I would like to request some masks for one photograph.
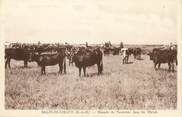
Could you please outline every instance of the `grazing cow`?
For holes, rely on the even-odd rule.
[[[123,64],[127,64],[129,59],[129,52],[128,48],[123,48],[121,49],[121,53],[123,60]]]
[[[39,54],[41,55],[33,53],[32,53],[29,60],[29,61],[33,62],[31,61],[36,61],[37,63],[41,68],[41,75],[44,74],[46,74],[46,66],[50,66],[54,65],[59,64],[59,73],[63,73],[62,72],[64,68],[64,73],[66,73],[66,55],[64,50],[62,50],[54,54]]]
[[[128,48],[129,57],[131,54],[133,54],[134,50],[133,48]]]
[[[103,69],[103,63],[102,58],[103,60],[103,55],[100,49],[99,48],[89,51],[84,48],[80,48],[78,52],[73,56],[73,61],[75,64],[77,68],[78,66],[79,70],[79,76],[81,76],[81,71],[83,67],[84,76],[86,76],[86,67],[91,66],[95,64],[97,64],[98,70],[98,75],[102,73]]]
[[[113,55],[119,55],[121,48],[122,47],[115,47],[111,50],[113,51]]]
[[[24,67],[27,67],[28,63],[29,55],[30,55],[30,51],[26,49],[20,48],[6,48],[5,51],[5,68],[7,68],[7,64],[10,69],[11,69],[11,67],[10,63],[11,59],[19,60],[23,60],[24,62]]]
[[[141,55],[142,51],[141,48],[133,48],[133,54],[135,59],[141,59]]]
[[[120,50],[123,48],[124,48],[123,42],[121,42],[119,47],[113,47],[112,50],[113,55],[119,55],[120,54]]]
[[[104,44],[104,55],[109,55],[110,54],[115,55],[119,55],[121,48],[125,47],[123,46],[123,42],[121,42],[119,47],[112,46],[111,42],[110,41]]]
[[[104,47],[104,55],[109,55],[111,52],[111,48],[109,47]]]
[[[158,70],[160,67],[161,63],[168,63],[169,68],[169,72],[170,72],[172,68],[172,72],[174,72],[174,63],[175,61],[177,66],[177,50],[163,49],[163,50],[156,48],[154,48],[148,55],[150,56],[150,60],[153,60],[154,64],[154,68],[156,69],[156,65],[158,64]]]

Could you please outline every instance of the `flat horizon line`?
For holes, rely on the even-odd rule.
[[[159,43],[161,44],[157,43],[150,43],[152,44],[145,43],[147,44],[143,43],[144,44],[138,43],[126,43],[123,45],[168,45],[171,43],[167,44],[163,44]],[[38,44],[38,42],[9,42],[5,41],[4,44],[5,45],[7,43],[11,43],[9,44],[14,43],[19,43],[24,44],[22,43],[27,44]],[[56,44],[59,42],[39,42],[42,44]],[[70,45],[84,45],[87,43],[67,43]],[[100,45],[104,43],[102,43],[88,43],[88,45]],[[113,45],[118,45],[121,43],[110,43]],[[60,44],[64,44],[65,46],[65,43],[58,43]],[[174,43],[172,44],[176,44],[178,43]]]

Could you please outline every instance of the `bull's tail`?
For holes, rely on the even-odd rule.
[[[100,67],[101,73],[103,70],[103,62]]]
[[[103,59],[101,59],[100,64],[100,73],[104,72],[103,71]]]
[[[65,57],[63,62],[64,72],[66,75],[66,57]]]

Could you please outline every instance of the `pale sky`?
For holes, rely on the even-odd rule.
[[[12,42],[52,42],[85,43],[85,42],[92,43],[102,43],[109,40],[113,43],[120,43],[120,41],[129,44],[168,44],[171,42],[176,42],[177,38],[177,26],[178,6],[176,0],[3,0],[2,8],[4,16],[4,35],[5,41]]]

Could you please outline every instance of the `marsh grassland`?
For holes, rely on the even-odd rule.
[[[6,69],[5,72],[5,108],[8,109],[176,109],[177,103],[177,72],[173,73],[169,73],[167,70],[168,68],[167,64],[162,64],[161,69],[156,71],[154,70],[152,61],[150,61],[148,55],[142,55],[143,60],[134,60],[132,55],[129,60],[130,64],[123,65],[122,61],[120,56],[109,56],[104,56],[103,63],[104,61],[104,70],[102,75],[97,75],[97,65],[87,68],[87,77],[78,77],[78,69],[73,65],[69,66],[67,63],[67,74],[58,75],[58,65],[46,67],[47,74],[42,76],[40,74],[40,69],[35,62],[29,63],[29,68],[23,68],[23,61],[19,61],[11,60],[12,70]]]

